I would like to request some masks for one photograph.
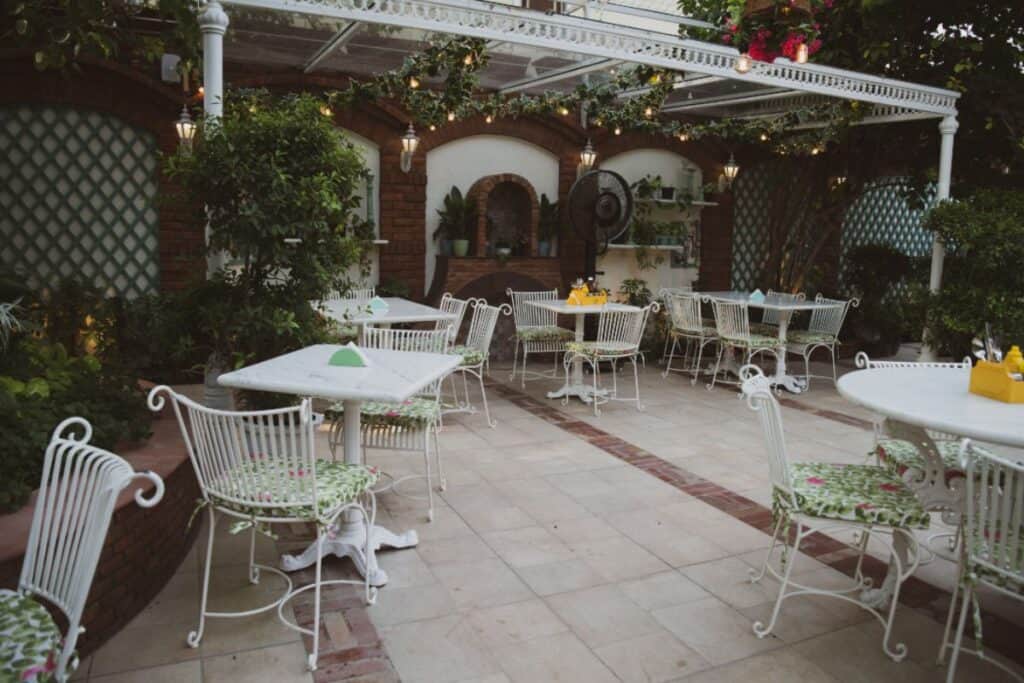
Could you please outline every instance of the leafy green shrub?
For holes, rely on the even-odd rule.
[[[1024,343],[1024,190],[983,190],[961,201],[942,203],[929,214],[927,226],[944,239],[947,249],[941,292],[928,298],[928,337],[942,352],[959,357],[969,352],[971,337],[983,332],[986,321],[991,324],[993,332],[1002,338],[1003,345]]]
[[[866,244],[853,249],[846,255],[844,280],[850,296],[856,296],[860,301],[859,306],[850,310],[845,332],[862,349],[871,355],[886,356],[896,352],[901,341],[919,337],[923,324],[923,314],[916,302],[918,269],[914,259],[888,245],[882,244]]]
[[[137,385],[135,378],[118,373],[105,366],[94,356],[72,356],[59,344],[21,334],[0,358],[0,472],[0,512],[17,510],[39,482],[44,452],[53,429],[66,417],[81,416],[91,423],[94,429],[92,444],[112,450],[119,443],[134,441],[147,437],[152,416],[145,404],[145,395]]]

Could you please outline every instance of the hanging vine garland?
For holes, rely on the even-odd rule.
[[[458,36],[433,42],[423,52],[408,56],[401,66],[367,81],[352,81],[347,89],[327,93],[328,107],[348,106],[383,98],[398,100],[415,124],[434,129],[457,120],[479,116],[489,123],[500,118],[516,118],[524,116],[567,115],[579,111],[584,112],[589,125],[617,133],[640,131],[688,140],[712,138],[755,144],[767,144],[776,152],[784,154],[816,153],[864,114],[857,103],[832,103],[795,109],[773,117],[761,119],[725,119],[698,123],[661,120],[660,114],[678,76],[675,72],[643,65],[617,72],[610,80],[595,85],[581,84],[569,93],[549,91],[539,95],[519,94],[511,97],[499,94],[480,95],[479,72],[488,65],[485,40]],[[787,133],[793,126],[824,121],[822,126],[795,135]],[[437,87],[427,87],[427,81],[435,83]]]

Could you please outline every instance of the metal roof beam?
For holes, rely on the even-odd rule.
[[[499,90],[499,94],[509,94],[587,74],[613,67],[619,61],[605,58],[598,58],[551,70],[535,77],[531,77],[510,83]]]
[[[325,59],[352,39],[362,25],[362,23],[357,21],[353,21],[342,28],[331,38],[322,45],[310,58],[305,64],[303,68],[304,73],[311,73]]]
[[[804,95],[798,91],[779,89],[773,89],[739,94],[691,100],[663,107],[662,112],[675,112],[694,109],[728,106],[739,104],[780,99]]]

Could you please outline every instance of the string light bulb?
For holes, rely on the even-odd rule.
[[[432,124],[429,125],[429,130],[431,131],[435,131],[437,130],[436,125]]]
[[[454,111],[449,111],[447,114],[447,119],[450,123],[451,122],[455,121],[456,117],[456,115]]]
[[[764,142],[768,141],[769,137],[768,137],[767,133],[761,133],[760,135],[760,139],[763,143]]]
[[[485,118],[485,123],[490,124],[494,121],[492,115],[488,114]]]
[[[752,65],[752,59],[749,54],[745,53],[738,55],[734,64],[734,69],[739,73],[744,74],[750,72]]]
[[[325,104],[320,107],[320,113],[326,117],[332,117],[333,113],[332,109],[327,105]]]
[[[408,84],[411,89],[417,89],[420,85],[420,81],[414,76],[410,76],[408,80]]]
[[[621,135],[621,128],[617,126],[614,130],[614,133],[616,136]]]
[[[645,108],[644,112],[644,116],[649,119],[653,117],[654,111],[652,107],[649,106]]]
[[[803,64],[807,62],[809,57],[809,49],[807,43],[801,43],[797,48],[796,52],[795,61],[798,63]]]
[[[562,116],[566,116],[570,113],[568,108],[564,106],[560,106],[558,111]]]
[[[463,59],[463,63],[467,66],[471,66],[474,62],[474,58],[472,53],[467,53]]]
[[[689,135],[685,132],[680,132],[678,136],[680,142],[687,142],[689,139]]]

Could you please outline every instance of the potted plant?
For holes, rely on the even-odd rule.
[[[215,379],[219,372],[328,340],[329,325],[309,302],[322,299],[330,291],[345,287],[345,273],[350,267],[362,263],[370,250],[365,229],[351,229],[361,199],[357,192],[367,173],[358,151],[320,111],[321,101],[308,94],[272,97],[267,91],[226,92],[223,114],[214,125],[200,126],[191,151],[182,150],[168,159],[167,172],[180,183],[197,212],[196,219],[209,224],[208,254],[215,258],[228,258],[228,264],[194,288],[190,331],[196,344],[210,353],[206,364],[208,400],[225,400]],[[296,399],[257,391],[240,395],[247,408],[262,409],[291,404]]]
[[[512,245],[505,237],[499,237],[496,242],[495,253],[499,259],[507,260],[511,256],[512,250]]]
[[[472,232],[471,227],[475,218],[476,208],[475,201],[465,198],[457,186],[453,186],[444,198],[442,208],[437,211],[439,218],[438,226],[434,233],[434,239],[440,238],[441,255],[453,254],[457,257],[465,257],[469,250],[469,236]]]
[[[552,202],[547,198],[546,194],[542,194],[539,209],[538,234],[538,255],[542,257],[548,257],[552,255],[554,242],[560,233],[561,223],[560,224],[558,202]]]

